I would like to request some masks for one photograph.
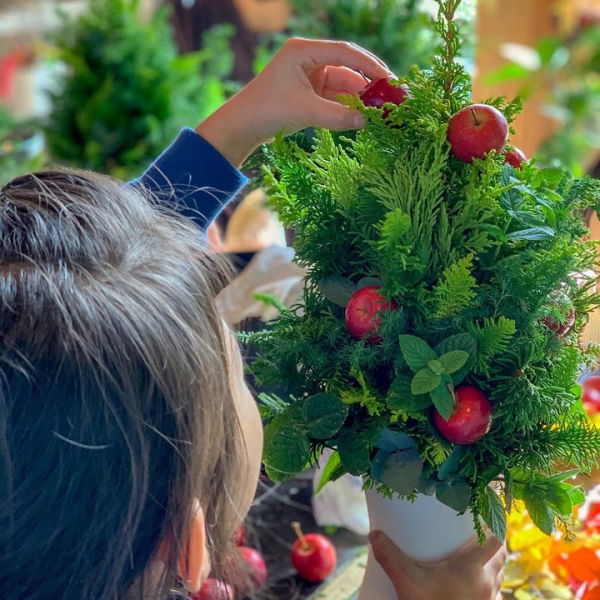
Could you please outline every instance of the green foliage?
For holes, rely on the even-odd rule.
[[[62,23],[53,39],[56,56],[65,65],[65,70],[50,92],[52,106],[47,127],[48,144],[53,159],[70,165],[105,172],[121,177],[136,175],[170,142],[183,125],[193,125],[220,105],[232,91],[226,82],[234,63],[228,43],[233,31],[230,27],[210,31],[204,41],[204,49],[194,54],[178,56],[166,12],[160,9],[147,23],[139,17],[139,0],[97,0],[89,3],[87,12],[73,19],[62,14]]]
[[[501,537],[505,530],[504,508],[516,497],[525,501],[539,527],[548,533],[555,525],[568,526],[567,512],[581,497],[570,485],[551,476],[557,464],[570,464],[582,472],[599,463],[600,433],[584,420],[577,380],[581,367],[596,356],[578,346],[578,336],[590,310],[600,304],[590,281],[580,286],[573,276],[597,265],[596,249],[588,242],[580,211],[600,205],[600,181],[575,180],[555,169],[538,169],[529,164],[517,171],[494,155],[467,165],[450,154],[446,134],[448,120],[455,111],[470,103],[470,81],[456,57],[458,34],[452,18],[458,6],[457,0],[441,0],[438,29],[446,44],[430,71],[415,71],[406,80],[413,95],[384,119],[380,110],[364,107],[358,98],[349,102],[369,120],[366,128],[350,136],[320,132],[311,138],[301,135],[278,140],[268,156],[267,182],[275,205],[285,223],[296,230],[297,261],[308,268],[303,301],[276,321],[270,330],[253,336],[262,353],[253,369],[264,384],[286,381],[298,405],[326,393],[321,411],[339,415],[326,439],[308,431],[303,417],[296,422],[316,456],[325,445],[338,452],[343,471],[364,476],[367,485],[387,495],[429,493],[459,511],[469,509]],[[454,447],[437,432],[431,419],[433,406],[445,419],[453,413],[457,385],[473,385],[489,399],[493,409],[492,429],[476,443]],[[365,278],[380,280],[382,295],[394,302],[394,310],[381,313],[377,343],[352,338],[345,324],[344,305]],[[559,336],[545,319],[572,307],[577,315],[574,330]],[[512,120],[519,105],[496,99],[489,101]],[[487,489],[491,482],[505,490],[504,502]],[[338,398],[348,411],[341,413]]]

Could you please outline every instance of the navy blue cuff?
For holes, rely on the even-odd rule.
[[[139,179],[129,182],[134,185],[142,185],[162,201],[170,202],[178,212],[191,219],[204,230],[231,199],[247,182],[247,178],[232,165],[211,145],[192,129],[185,127],[176,139],[158,158]]]

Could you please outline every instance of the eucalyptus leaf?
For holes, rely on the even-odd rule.
[[[437,360],[437,355],[426,342],[415,336],[409,335],[399,335],[399,341],[402,354],[408,366],[413,372],[417,372],[425,368],[430,360]]]
[[[346,307],[351,297],[357,290],[357,286],[347,279],[337,275],[333,275],[322,279],[318,284],[319,289],[328,300],[337,305],[344,307]]]
[[[326,393],[321,393],[306,399],[304,406],[304,413],[308,429],[309,436],[318,439],[328,439],[337,433],[344,423],[348,414],[349,407],[334,395]]]
[[[433,496],[436,490],[436,487],[438,482],[434,479],[428,477],[422,472],[419,478],[416,489],[422,494],[429,496]]]
[[[471,494],[471,489],[468,483],[462,479],[449,480],[438,482],[436,489],[436,496],[439,501],[460,513],[466,511],[469,505]]]
[[[461,459],[464,453],[464,448],[461,446],[456,446],[452,451],[448,457],[442,464],[439,468],[438,473],[438,479],[443,480],[447,479],[456,473],[460,464]]]
[[[412,380],[411,387],[412,393],[416,395],[430,392],[439,386],[442,381],[442,376],[436,374],[428,367],[418,371]]]
[[[364,277],[357,283],[356,288],[358,289],[362,289],[366,287],[375,286],[381,287],[383,284],[381,280],[373,277]]]
[[[391,430],[386,428],[387,429],[382,429],[374,445],[378,448],[385,451],[392,452],[398,450],[404,450],[414,448],[414,442],[407,434],[400,432]]]
[[[413,493],[418,484],[423,467],[423,460],[418,452],[413,449],[389,453],[383,450],[378,451],[373,460],[370,471],[373,478],[381,483],[386,485],[399,494],[404,495],[409,495]]]

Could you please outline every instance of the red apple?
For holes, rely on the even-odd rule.
[[[393,302],[385,299],[379,292],[381,286],[367,286],[355,292],[350,299],[345,311],[345,319],[348,330],[352,336],[358,339],[366,338],[369,342],[376,343],[382,340],[377,333],[381,322],[380,312],[393,310],[396,306]]]
[[[335,547],[327,537],[319,534],[303,534],[298,523],[292,523],[293,526],[296,530],[298,537],[293,546],[291,552],[291,561],[299,576],[304,579],[314,583],[318,583],[322,582],[333,573],[337,565],[337,555]]]
[[[236,546],[243,546],[245,542],[246,537],[246,533],[245,528],[243,523],[242,523],[235,532],[233,536],[233,540]]]
[[[411,97],[410,91],[407,84],[395,85],[391,82],[398,81],[392,77],[388,77],[371,81],[364,90],[360,93],[360,97],[365,106],[377,108],[384,108],[384,104],[389,103],[396,105],[402,104],[406,99]],[[389,113],[389,109],[384,109],[383,117],[387,117]]]
[[[594,414],[600,412],[600,375],[594,375],[586,378],[582,384],[582,401],[588,414]]]
[[[470,386],[461,386],[454,389],[455,407],[450,419],[446,420],[434,409],[433,419],[435,427],[449,441],[458,445],[466,445],[475,443],[487,434],[490,428],[492,420],[492,407],[486,396],[477,388]]]
[[[227,584],[216,579],[208,578],[203,583],[199,592],[191,596],[192,600],[234,600],[234,593],[232,588]]]
[[[518,148],[515,147],[511,150],[509,150],[504,153],[504,158],[505,162],[511,165],[516,169],[522,169],[522,163],[526,162],[527,158],[525,154]]]
[[[264,584],[267,578],[267,568],[264,560],[261,554],[256,549],[244,546],[240,546],[238,549],[243,560],[247,566],[247,572],[254,585],[259,588]]]
[[[451,145],[451,151],[461,161],[470,163],[475,158],[484,158],[486,154],[494,149],[498,154],[502,152],[507,142],[509,130],[508,123],[504,115],[497,108],[484,104],[474,104],[465,107],[456,112],[450,119],[447,134],[447,138]]]
[[[544,322],[547,327],[553,331],[560,337],[570,332],[573,327],[575,323],[576,317],[575,311],[571,306],[568,310],[562,322],[560,322],[550,316],[544,317]]]

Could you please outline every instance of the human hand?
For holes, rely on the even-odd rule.
[[[340,130],[355,129],[364,126],[365,122],[361,115],[336,101],[337,96],[344,94],[352,95],[362,90],[368,84],[359,71],[373,79],[386,77],[391,73],[382,61],[366,50],[347,42],[321,41],[293,38],[288,40],[260,74],[235,96],[197,127],[196,131],[206,139],[235,166],[240,166],[253,150],[261,144],[273,138],[280,131],[290,134],[310,126]]]
[[[387,535],[380,531],[372,531],[368,537],[375,557],[392,582],[396,591],[398,600],[493,600],[500,600],[503,577],[502,569],[507,556],[506,547],[490,534],[484,546],[480,546],[475,542],[471,542],[459,549],[446,559],[432,563],[418,563],[402,552]]]

